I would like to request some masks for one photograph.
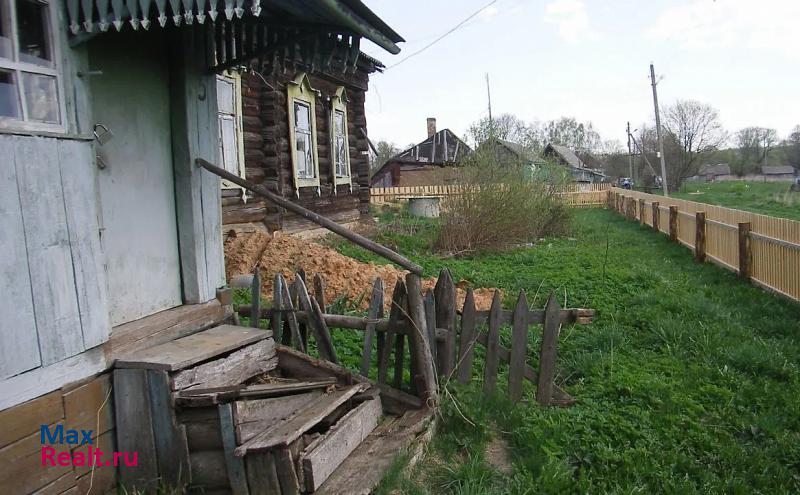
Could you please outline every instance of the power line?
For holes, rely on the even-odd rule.
[[[421,53],[440,41],[450,34],[454,32],[465,24],[470,20],[497,2],[497,0],[493,0],[482,7],[460,22],[452,28],[422,48],[410,54],[396,63],[386,68],[386,70],[393,68],[401,64],[407,60]]]

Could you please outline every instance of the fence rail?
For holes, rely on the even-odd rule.
[[[717,206],[616,188],[611,188],[608,194],[608,205],[630,219],[652,227],[656,230],[669,235],[672,239],[693,250],[697,261],[712,261],[763,287],[800,302],[800,222]]]
[[[373,205],[406,201],[412,198],[429,197],[446,197],[461,194],[465,186],[454,184],[449,185],[425,186],[414,186],[379,188],[374,187],[370,189],[370,201]],[[606,204],[607,192],[612,186],[608,183],[576,183],[558,187],[559,193],[564,195],[568,203],[574,206],[598,206]]]

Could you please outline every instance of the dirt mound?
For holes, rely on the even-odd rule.
[[[352,301],[362,299],[361,309],[368,307],[370,288],[378,276],[383,279],[385,290],[384,299],[387,310],[391,299],[391,293],[398,279],[404,277],[407,272],[388,264],[363,263],[341,254],[330,248],[313,242],[294,237],[277,234],[273,237],[263,232],[240,235],[228,239],[225,244],[225,258],[226,274],[229,280],[236,275],[252,273],[258,263],[263,282],[262,296],[272,299],[272,280],[279,271],[290,284],[294,279],[295,272],[302,269],[310,277],[319,272],[325,282],[325,298],[329,303],[344,295]],[[479,310],[489,310],[494,289],[474,289],[476,305]],[[457,307],[461,309],[465,296],[466,282],[458,282],[457,293]],[[422,280],[423,290],[434,287],[436,278]]]

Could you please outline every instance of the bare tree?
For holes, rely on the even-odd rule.
[[[757,172],[760,167],[766,164],[770,150],[778,143],[778,137],[776,129],[753,126],[742,129],[736,133],[736,143],[739,149],[739,158],[736,164],[735,170],[738,175]]]
[[[784,143],[786,150],[786,155],[790,165],[796,168],[800,168],[800,125],[796,125],[793,129]]]
[[[665,131],[665,152],[669,190],[676,190],[680,187],[685,179],[697,174],[703,158],[716,150],[726,142],[728,137],[719,119],[719,112],[709,105],[691,100],[679,100],[672,105],[662,110],[662,124]]]
[[[509,141],[519,144],[533,150],[541,149],[541,145],[535,124],[528,124],[516,116],[512,114],[505,113],[495,117],[490,121],[487,116],[471,124],[467,132],[468,138],[476,147],[491,137]]]
[[[370,169],[374,172],[382,166],[391,158],[398,154],[400,151],[394,143],[381,140],[376,145],[377,154],[371,157]]]
[[[557,120],[552,120],[544,124],[542,131],[543,142],[563,145],[579,153],[587,153],[591,154],[597,152],[601,148],[602,140],[599,134],[595,131],[592,122],[582,123],[571,117],[563,117]]]

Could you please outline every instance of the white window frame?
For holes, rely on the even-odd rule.
[[[339,86],[331,99],[330,119],[331,169],[332,180],[335,186],[342,184],[350,185],[352,190],[351,175],[352,177],[349,140],[347,105],[348,100],[344,86]],[[346,174],[343,175],[339,174],[337,159],[337,147],[335,119],[337,111],[343,113],[344,133],[344,145],[346,150],[345,157],[345,168]],[[334,187],[334,193],[337,188]]]
[[[294,80],[287,83],[287,107],[289,119],[290,153],[296,195],[299,197],[299,191],[301,187],[315,187],[320,194],[320,180],[317,135],[316,112],[316,99],[318,95],[318,91],[311,87],[306,73],[302,72],[297,75]],[[310,110],[310,121],[314,177],[299,177],[296,143],[295,116],[294,107],[296,102],[308,106]]]
[[[19,51],[18,26],[15,0],[4,0],[0,2],[0,7],[3,11],[3,18],[7,20],[11,42],[12,59],[0,58],[0,70],[11,72],[15,78],[19,106],[22,114],[22,119],[0,116],[0,129],[32,131],[66,132],[66,112],[65,95],[59,61],[61,51],[58,24],[59,16],[58,9],[53,0],[26,0],[45,7],[47,20],[46,24],[49,46],[51,51],[52,67],[45,67],[34,64],[19,61]],[[51,123],[28,121],[28,112],[21,75],[24,72],[55,77],[56,83],[57,104],[59,115],[59,123]]]
[[[235,71],[226,71],[221,74],[217,75],[217,79],[233,83],[234,105],[234,113],[222,112],[218,99],[218,113],[217,118],[219,130],[219,138],[218,148],[221,149],[223,145],[223,138],[221,126],[219,126],[220,120],[224,119],[233,119],[235,128],[235,140],[238,176],[245,180],[245,160],[243,130],[242,97],[241,94],[241,77],[239,73]],[[229,181],[221,179],[221,187],[224,189],[242,189],[241,187]],[[224,168],[224,164],[220,162],[219,166]]]

